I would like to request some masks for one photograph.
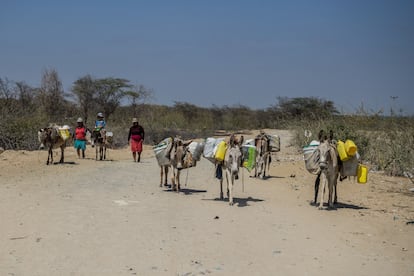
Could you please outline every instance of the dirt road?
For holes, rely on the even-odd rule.
[[[108,150],[108,161],[95,161],[91,147],[87,151],[87,159],[78,159],[73,149],[66,149],[66,164],[45,166],[46,152],[6,151],[0,155],[0,275],[333,275],[414,275],[414,225],[406,223],[414,220],[413,193],[408,190],[413,186],[408,179],[385,177],[377,173],[370,173],[368,183],[363,185],[347,180],[338,185],[339,203],[337,210],[319,210],[311,204],[314,177],[306,171],[300,154],[289,145],[289,132],[275,130],[282,138],[282,151],[275,156],[270,171],[271,177],[264,180],[251,178],[245,169],[235,188],[235,206],[229,206],[227,202],[218,200],[219,192],[218,182],[213,176],[214,166],[204,158],[194,167],[182,173],[182,192],[178,194],[159,187],[159,169],[150,147],[145,147],[142,163],[134,163],[128,149]]]

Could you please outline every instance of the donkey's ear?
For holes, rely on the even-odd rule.
[[[330,130],[330,133],[329,138],[332,142],[333,138],[333,134],[334,135],[332,130]]]
[[[236,138],[234,134],[231,134],[229,139],[229,143],[231,147],[233,147],[236,141]]]
[[[191,143],[192,143],[193,140],[188,140],[184,142],[183,141],[183,146],[186,147]]]
[[[241,134],[239,142],[239,146],[243,146],[242,145],[244,141],[244,136],[242,135]]]
[[[323,141],[323,137],[324,131],[322,130],[321,129],[318,135],[318,139],[321,143]]]

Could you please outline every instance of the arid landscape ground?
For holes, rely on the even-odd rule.
[[[290,144],[291,132],[279,130],[265,130],[281,137],[282,150],[274,155],[268,179],[254,179],[245,168],[234,189],[235,205],[230,207],[227,201],[219,200],[219,185],[214,176],[214,165],[203,157],[196,167],[182,171],[182,193],[171,192],[167,187],[159,187],[159,169],[151,146],[145,146],[141,163],[134,163],[129,149],[108,149],[107,161],[95,161],[95,150],[88,147],[85,159],[78,159],[73,148],[66,148],[65,163],[46,166],[47,151],[5,151],[0,156],[0,275],[401,275],[414,275],[414,192],[410,191],[414,185],[408,178],[386,177],[380,172],[369,172],[367,184],[359,184],[355,181],[346,179],[338,184],[339,204],[335,210],[320,210],[312,205],[314,176],[305,170],[302,154]],[[246,134],[247,139],[256,135],[253,131]]]

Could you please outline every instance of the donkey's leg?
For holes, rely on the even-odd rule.
[[[266,178],[266,173],[267,161],[267,157],[264,157],[263,163],[263,167],[262,174],[261,178],[264,179]]]
[[[180,170],[177,170],[177,177],[176,175],[177,181],[177,192],[180,192]]]
[[[317,204],[317,200],[318,192],[320,184],[320,178],[321,174],[319,173],[315,181],[314,188],[315,193],[314,196],[314,202],[315,206]]]
[[[322,172],[321,175],[321,182],[322,186],[321,184],[320,194],[321,194],[320,198],[319,209],[321,210],[323,209],[324,197],[325,190],[327,179],[325,173]]]
[[[219,178],[220,186],[220,200],[223,200],[224,199],[223,188],[223,178],[221,178],[220,180]]]
[[[226,176],[228,191],[229,205],[232,206],[233,206],[234,202],[233,201],[233,191],[234,179],[234,175],[232,174],[227,170],[226,171]]]
[[[164,167],[163,166],[160,166],[160,186],[161,188],[163,183],[163,179]]]
[[[46,164],[46,165],[53,164],[53,154],[51,146],[48,151],[48,158]]]
[[[329,208],[333,208],[334,207],[333,204],[333,194],[334,186],[332,177],[329,177],[328,180],[328,191],[329,189],[328,194],[329,192],[328,201],[328,206]]]
[[[61,157],[59,163],[64,163],[64,148],[65,147],[61,146]]]
[[[176,189],[176,170],[177,169],[173,168],[172,175],[171,179],[172,183],[171,187],[174,192]]]
[[[168,176],[169,170],[169,166],[165,166],[164,170],[165,174],[165,179],[164,186],[167,186],[168,185],[167,181],[168,183]]]
[[[254,177],[257,177],[257,172],[258,164],[257,159],[255,163],[254,173]]]

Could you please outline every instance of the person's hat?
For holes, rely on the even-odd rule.
[[[84,120],[80,117],[77,119],[77,123],[82,123],[83,121]]]
[[[103,113],[99,112],[97,115],[97,117],[99,117],[103,118],[104,117]]]
[[[132,121],[132,123],[138,123],[138,119],[137,118],[133,118]]]

